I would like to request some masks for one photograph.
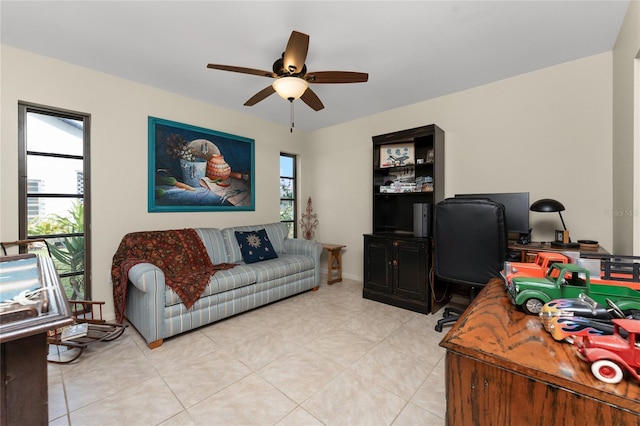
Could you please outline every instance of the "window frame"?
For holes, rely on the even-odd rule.
[[[90,138],[91,118],[90,114],[26,102],[18,101],[18,218],[19,222],[18,231],[20,240],[43,238],[46,239],[82,236],[84,243],[83,273],[84,279],[84,293],[82,297],[87,300],[91,300],[92,289],[91,246],[91,191],[90,178],[91,174],[90,161]],[[83,206],[83,232],[45,235],[29,236],[29,197],[29,179],[27,167],[27,162],[30,155],[47,156],[66,159],[82,159],[82,194],[50,193],[36,193],[35,197],[42,198],[65,198],[82,200]],[[58,118],[82,121],[83,125],[82,134],[83,152],[81,156],[68,154],[35,152],[27,151],[27,116],[29,112]],[[59,273],[61,278],[81,274],[73,273]],[[27,247],[20,247],[20,252],[27,252]]]
[[[297,155],[283,152],[280,152],[280,161],[282,161],[282,157],[286,157],[292,160],[292,176],[284,176],[280,175],[280,182],[283,179],[290,179],[292,182],[292,198],[284,198],[280,197],[280,204],[283,201],[293,201],[293,220],[280,220],[281,222],[286,224],[291,222],[293,230],[293,237],[296,238],[298,234],[297,224],[298,222],[298,208],[297,185]],[[283,210],[280,210],[281,215]]]

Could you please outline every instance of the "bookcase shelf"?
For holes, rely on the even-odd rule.
[[[373,137],[373,233],[385,232],[391,228],[409,232],[413,232],[413,203],[429,203],[434,204],[444,199],[444,131],[433,124]],[[402,165],[393,167],[381,167],[382,162],[398,151],[403,154],[405,146],[412,155]]]
[[[427,203],[432,205],[444,199],[444,131],[434,124],[373,137],[373,228],[372,233],[364,236],[364,282],[363,297],[422,313],[430,313],[432,306],[428,280],[431,263],[431,238],[414,237],[413,209],[415,203]]]

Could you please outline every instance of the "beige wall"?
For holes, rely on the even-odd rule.
[[[634,91],[635,95],[634,106],[634,156],[634,166],[633,181],[634,189],[633,193],[634,201],[633,205],[634,209],[632,234],[633,232],[633,254],[640,257],[640,166],[640,79],[640,54],[634,61],[635,78],[634,76]]]
[[[289,126],[279,126],[183,97],[6,46],[1,47],[1,104],[0,241],[12,241],[18,237],[17,104],[19,100],[82,112],[91,114],[92,231],[93,299],[108,301],[107,312],[113,312],[109,275],[112,258],[123,235],[133,231],[205,226],[222,227],[232,225],[274,222],[279,220],[279,154],[281,150],[303,156],[304,132],[289,133]],[[149,115],[255,139],[255,172],[256,212],[174,213],[147,213],[147,119]]]
[[[18,99],[92,114],[92,159],[94,300],[108,300],[107,312],[112,312],[111,287],[107,279],[112,257],[122,236],[130,231],[258,223],[278,220],[278,152],[300,153],[301,210],[310,195],[320,222],[316,240],[348,245],[344,255],[344,276],[362,278],[362,234],[371,231],[371,136],[436,122],[446,133],[446,195],[467,192],[530,191],[532,200],[551,196],[566,205],[565,219],[573,237],[595,239],[612,251],[612,185],[612,53],[604,53],[310,133],[298,132],[291,135],[286,125],[281,126],[117,78],[2,45],[1,84],[0,237],[3,241],[17,238],[17,105]],[[231,213],[147,213],[147,118],[151,115],[256,139],[256,212]],[[552,231],[561,225],[556,214],[531,213],[534,240],[553,239]]]
[[[305,188],[313,198],[320,222],[318,240],[348,245],[343,255],[345,277],[362,278],[362,235],[371,231],[372,213],[371,161],[372,149],[371,136],[433,123],[445,130],[445,194],[450,197],[457,193],[529,191],[532,202],[541,198],[555,198],[565,205],[564,219],[573,238],[598,240],[607,250],[612,250],[612,170],[611,53],[604,53],[486,85],[318,131],[310,135],[312,167],[306,169],[308,184]],[[554,239],[553,230],[562,228],[558,215],[530,212],[534,240],[548,241]]]
[[[615,253],[640,255],[640,85],[640,1],[631,1],[613,52],[613,187],[613,232]]]

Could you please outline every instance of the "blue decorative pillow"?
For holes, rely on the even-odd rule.
[[[265,229],[258,229],[260,230],[246,231],[235,231],[235,235],[239,245],[243,260],[248,264],[270,259],[277,258],[277,254],[269,240],[267,233]]]

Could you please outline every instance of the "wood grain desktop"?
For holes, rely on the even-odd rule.
[[[507,297],[503,282],[499,279],[493,279],[484,288],[440,343],[447,351],[446,359],[447,425],[553,425],[640,425],[640,383],[628,377],[617,385],[606,384],[594,378],[590,370],[590,365],[577,357],[575,347],[567,343],[556,342],[544,329],[539,319],[517,310]]]

